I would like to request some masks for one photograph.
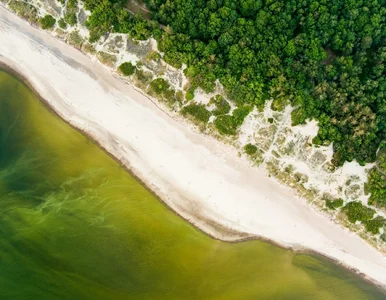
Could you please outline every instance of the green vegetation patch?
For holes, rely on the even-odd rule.
[[[136,69],[136,67],[130,62],[125,62],[120,65],[119,68],[118,68],[121,73],[126,76],[130,76],[134,74]]]
[[[67,28],[67,24],[63,18],[62,18],[58,20],[58,25],[61,29],[65,29]]]
[[[38,21],[38,12],[36,8],[32,5],[23,1],[11,0],[8,5],[12,10],[16,12],[16,14],[25,19],[31,23],[37,23]]]
[[[158,61],[156,62],[160,61],[161,57],[160,53],[156,51],[154,51],[150,52],[147,56],[146,59],[156,61]]]
[[[206,109],[205,105],[201,104],[193,103],[189,105],[184,107],[181,111],[183,115],[189,115],[193,117],[195,119],[201,122],[206,123],[208,122],[211,115],[211,112]]]
[[[54,27],[56,23],[56,19],[51,15],[45,15],[45,16],[39,19],[39,23],[42,29],[50,29]]]
[[[365,206],[360,202],[354,201],[355,202],[350,202],[345,205],[342,210],[347,216],[349,221],[352,223],[359,221],[363,222],[368,221],[372,219],[375,213],[375,210]]]
[[[338,208],[343,206],[344,202],[343,199],[331,200],[327,199],[326,202],[326,207],[332,210],[334,210]]]
[[[381,227],[382,229],[385,224],[385,220],[386,221],[383,217],[379,216],[371,220],[364,222],[367,231],[368,231],[374,234],[378,234]]]
[[[114,67],[114,66],[117,62],[117,57],[114,55],[101,51],[97,53],[97,57],[99,60],[101,62],[106,65],[110,67]]]
[[[157,78],[150,82],[150,84],[149,91],[157,96],[157,98],[165,102],[170,106],[173,106],[176,102],[180,102],[181,96],[180,94],[177,94],[175,90],[171,88],[170,84],[164,79],[162,78]]]
[[[256,154],[256,153],[258,149],[255,145],[248,143],[250,144],[246,144],[243,149],[245,153],[251,156],[255,154]]]
[[[153,77],[152,73],[147,71],[145,71],[139,68],[137,68],[135,73],[135,77],[140,85],[142,85],[142,88],[145,88],[147,84],[149,84],[151,81]],[[138,64],[137,65],[138,67]]]
[[[189,101],[193,100],[195,95],[194,96],[195,89],[193,88],[189,88],[186,93],[185,98],[188,102]]]
[[[76,31],[72,31],[68,36],[68,43],[73,46],[79,49],[80,49],[82,44],[84,41],[83,37],[80,35],[79,31],[75,30]]]
[[[214,122],[216,128],[219,132],[220,134],[227,135],[235,135],[239,126],[242,124],[246,116],[249,114],[250,110],[247,106],[242,108],[238,108],[234,110],[232,115],[221,115],[216,118]]]
[[[384,208],[386,205],[386,150],[383,146],[379,151],[377,158],[376,165],[370,171],[368,177],[368,181],[364,188],[366,192],[371,194],[369,198],[368,203],[372,205],[376,205]]]
[[[64,21],[70,25],[71,26],[75,26],[77,23],[77,18],[76,13],[66,13],[64,16]]]
[[[82,45],[82,51],[89,54],[93,55],[96,54],[96,50],[94,46],[91,44],[87,42],[84,42]]]
[[[64,21],[70,25],[71,26],[75,26],[77,23],[78,22],[77,18],[78,8],[78,0],[68,0],[66,5],[64,17]]]
[[[222,115],[218,117],[217,117],[214,122],[216,128],[220,134],[227,135],[236,135],[237,125],[233,116],[227,115]]]
[[[231,108],[230,104],[225,100],[223,96],[219,95],[213,96],[210,100],[209,104],[215,104],[216,108],[216,109],[212,111],[213,115],[217,116],[226,114],[230,112]]]
[[[161,78],[157,78],[151,82],[150,85],[151,88],[155,93],[160,95],[161,94],[168,90],[170,87],[170,85],[165,79]]]
[[[307,115],[305,110],[304,107],[298,107],[298,108],[292,111],[291,116],[291,122],[292,126],[295,126],[300,124],[304,124],[307,118]]]

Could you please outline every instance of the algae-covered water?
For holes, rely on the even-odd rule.
[[[261,241],[254,241],[232,244],[214,240],[197,230],[170,211],[121,167],[87,138],[73,129],[45,108],[37,97],[22,83],[5,72],[0,72],[0,299],[343,299],[379,299],[386,296],[357,276],[325,259],[312,255],[297,254]]]

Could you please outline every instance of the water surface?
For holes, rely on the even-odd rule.
[[[5,72],[0,72],[0,299],[343,299],[380,299],[386,296],[354,274],[319,256],[298,254],[261,241],[253,241],[231,244],[211,239],[171,212],[120,166],[86,137],[77,132],[45,108],[36,96],[23,84]]]

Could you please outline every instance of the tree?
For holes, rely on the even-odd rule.
[[[118,68],[121,73],[126,76],[130,76],[134,74],[136,69],[136,67],[129,62],[124,62],[126,63],[122,63]]]
[[[254,155],[257,151],[257,147],[255,145],[248,143],[250,144],[245,145],[244,148],[244,152],[249,155]]]
[[[56,23],[56,19],[53,16],[49,15],[45,15],[44,17],[39,20],[40,26],[41,24],[42,29],[49,29],[53,28]]]

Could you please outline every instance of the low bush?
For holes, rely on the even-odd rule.
[[[342,206],[343,206],[344,202],[343,199],[332,200],[328,200],[327,198],[326,203],[326,207],[328,207],[330,209],[334,210]]]
[[[97,53],[97,57],[100,61],[101,62],[106,65],[110,67],[112,67],[116,64],[117,60],[117,57],[114,55],[101,51]]]
[[[375,210],[365,206],[360,202],[356,201],[352,202],[349,202],[344,206],[343,211],[347,216],[348,218],[351,223],[356,223],[354,222],[359,221],[363,222],[368,221],[372,219],[375,213]]]
[[[386,175],[385,177],[386,171],[386,150],[384,146],[378,151],[377,157],[376,164],[370,171],[367,184],[365,186],[365,191],[371,194],[368,201],[368,204],[377,206],[382,207],[386,207]]]
[[[244,121],[244,120],[248,115],[250,112],[250,108],[248,107],[238,107],[240,108],[236,108],[233,112],[233,114],[232,114],[235,120],[235,122],[237,126],[241,126]]]
[[[31,23],[37,23],[39,19],[38,18],[38,12],[36,8],[32,5],[23,1],[13,0],[11,0],[8,4],[11,9],[11,10],[15,11],[17,15],[18,15],[24,19],[28,20]]]
[[[162,58],[161,57],[160,53],[156,51],[153,51],[149,53],[146,58],[149,60],[158,61]]]
[[[306,119],[307,119],[307,115],[303,107],[300,107],[291,112],[291,122],[292,126],[295,126],[300,124],[304,124]]]
[[[244,148],[244,152],[249,155],[253,155],[256,154],[257,150],[257,147],[255,145],[248,143],[250,144],[245,145]]]
[[[134,74],[136,69],[136,68],[133,64],[129,62],[124,62],[126,63],[122,63],[118,68],[121,73],[126,76],[130,76]]]
[[[235,135],[236,133],[237,126],[233,117],[234,116],[226,115],[222,115],[218,117],[217,117],[214,122],[216,128],[219,132],[220,134],[227,135]]]
[[[384,233],[380,236],[383,241],[386,242],[386,233]]]
[[[93,55],[97,52],[96,51],[95,47],[91,44],[87,42],[86,42],[82,44],[82,51],[89,54]]]
[[[73,11],[77,11],[78,9],[78,0],[68,0],[67,3],[66,7],[68,8],[66,9]]]
[[[211,98],[209,103],[214,103],[216,107],[216,109],[211,113],[216,116],[227,114],[231,109],[231,107],[229,103],[220,95],[217,95]]]
[[[68,0],[66,6],[66,8],[64,16],[64,20],[71,26],[73,26],[77,24],[78,20],[77,21],[78,5],[78,0]]]
[[[150,86],[149,93],[152,94],[156,94],[157,98],[162,101],[166,103],[169,107],[173,107],[176,102],[181,102],[180,100],[182,96],[181,93],[176,92],[165,79],[161,78],[157,78],[150,82]]]
[[[60,20],[59,18],[58,24],[60,28],[65,29],[67,28],[67,24],[63,18],[61,18]]]
[[[165,79],[161,78],[155,78],[150,84],[151,89],[157,94],[161,94],[168,90],[170,87],[170,85]]]
[[[245,107],[241,107],[243,108],[238,108],[234,110],[232,115],[222,115],[218,116],[214,122],[216,128],[219,132],[220,134],[227,135],[235,135],[239,126],[242,124],[245,118],[249,113],[249,108]]]
[[[84,41],[83,37],[80,35],[79,31],[75,30],[76,31],[72,31],[68,36],[68,43],[73,46],[79,49],[80,49],[82,44]]]
[[[187,101],[190,101],[194,99],[194,91],[196,91],[192,88],[191,88],[186,92],[186,96],[185,97]]]
[[[49,29],[53,28],[56,23],[56,19],[52,16],[50,15],[46,15],[38,20],[40,24],[42,29]]]
[[[142,86],[144,89],[151,80],[152,80],[152,73],[145,71],[139,68],[137,68],[135,73],[135,77]],[[138,67],[138,64],[137,65]]]
[[[77,24],[77,18],[76,13],[66,13],[64,16],[64,21],[66,22],[71,26],[73,26]]]
[[[374,234],[378,234],[381,227],[382,228],[385,224],[385,222],[386,220],[382,217],[379,216],[371,220],[365,222],[365,224],[366,230]]]
[[[186,114],[191,116],[195,119],[201,122],[207,123],[208,122],[211,115],[210,111],[207,110],[204,105],[195,103],[184,107],[181,112],[182,112],[183,115],[187,115]]]

